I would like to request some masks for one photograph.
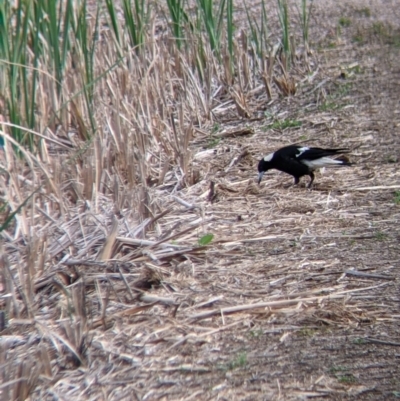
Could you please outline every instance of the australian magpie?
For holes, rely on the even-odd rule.
[[[332,149],[324,149],[320,148],[295,145],[289,145],[278,150],[273,153],[269,154],[260,160],[258,167],[259,174],[258,177],[258,183],[259,185],[265,172],[271,169],[277,169],[293,176],[295,185],[299,183],[300,176],[309,175],[311,179],[307,188],[311,188],[315,177],[313,171],[319,168],[337,166],[348,166],[352,164],[344,157],[335,159],[330,157],[350,152],[346,148]]]

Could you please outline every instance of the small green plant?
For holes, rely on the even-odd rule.
[[[319,108],[322,111],[327,111],[336,110],[340,108],[340,106],[338,103],[331,101],[326,101],[322,103]]]
[[[338,86],[338,88],[329,96],[326,99],[318,108],[322,111],[336,110],[341,108],[345,106],[345,103],[343,103],[339,102],[340,99],[345,96],[349,94],[352,87],[352,83],[346,83],[346,84]]]
[[[218,137],[210,136],[208,140],[207,147],[207,148],[211,149],[215,147],[220,143],[221,139],[222,138]]]
[[[353,36],[353,42],[355,42],[359,44],[365,43],[364,42],[364,38],[363,34],[359,31]]]
[[[393,35],[392,37],[392,41],[391,43],[394,47],[399,48],[400,46],[400,34],[396,33],[398,34]]]
[[[247,354],[244,352],[240,352],[233,360],[227,363],[217,365],[217,369],[224,371],[234,370],[239,368],[243,368],[247,363]]]
[[[221,140],[221,137],[215,137],[214,134],[215,134],[219,131],[220,127],[219,124],[215,123],[212,127],[211,130],[210,135],[208,139],[207,148],[213,148],[217,146]]]
[[[384,24],[380,21],[376,22],[374,22],[372,26],[372,30],[373,34],[378,35],[376,36],[386,37],[388,33],[387,29]]]
[[[367,18],[371,17],[371,12],[370,8],[366,7],[364,7],[362,8],[358,10],[357,9],[357,14],[361,16],[362,17],[367,17]]]
[[[346,375],[341,375],[337,376],[337,378],[340,383],[349,384],[356,383],[357,381],[357,380],[354,375],[350,374],[344,374]]]
[[[313,337],[315,334],[315,330],[305,327],[298,331],[298,333],[299,335],[305,337]]]
[[[394,202],[396,205],[400,205],[400,191],[395,191],[394,196]]]
[[[211,131],[211,135],[212,135],[218,132],[220,128],[220,125],[217,123],[215,123],[212,128]]]
[[[250,337],[254,338],[258,338],[262,336],[264,333],[265,332],[261,329],[257,329],[259,330],[251,330],[249,333]]]
[[[378,231],[375,235],[375,239],[378,241],[385,241],[388,237],[389,236],[385,233]]]
[[[338,23],[341,27],[349,27],[351,24],[351,20],[347,17],[340,17]]]
[[[289,128],[296,128],[301,126],[302,124],[300,121],[287,119],[288,120],[278,120],[267,126],[266,129],[272,129],[283,130]]]
[[[386,160],[387,160],[387,163],[397,163],[398,161],[398,157],[394,155],[389,155],[391,156],[388,156]]]
[[[400,35],[397,30],[396,32],[390,24],[384,24],[383,22],[379,21],[378,22],[374,22],[372,26],[372,32],[375,36],[379,38],[386,44],[392,45],[396,47],[400,47]]]
[[[335,365],[330,368],[330,373],[334,373],[347,371],[348,369],[347,367],[339,365]]]
[[[208,233],[199,238],[198,243],[201,246],[205,246],[209,244],[213,240],[214,236],[213,234],[209,233]]]
[[[353,340],[353,344],[361,345],[366,343],[365,339],[363,338],[357,338]]]
[[[232,370],[243,367],[247,364],[247,355],[245,352],[241,352],[233,361],[228,364],[229,371],[230,370]]]
[[[350,90],[352,87],[351,83],[347,83],[339,86],[337,90],[334,94],[334,96],[339,98],[345,96],[349,94]]]

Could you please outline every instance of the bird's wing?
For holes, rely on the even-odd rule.
[[[296,159],[300,161],[303,160],[314,160],[322,158],[341,154],[349,152],[347,151],[349,150],[344,148],[336,149],[332,149],[312,148],[308,148],[306,151],[305,149],[302,153],[301,148],[300,148],[296,157]]]
[[[275,164],[280,165],[278,169],[294,176],[298,176],[298,177],[309,174],[309,170],[307,166],[300,161],[295,157],[290,155],[286,155],[284,156],[280,156],[279,158],[280,160]]]
[[[306,147],[302,147],[295,145],[290,145],[282,148],[278,150],[274,153],[274,157],[278,159],[290,159],[297,160],[299,155],[300,155],[304,152],[310,148]]]

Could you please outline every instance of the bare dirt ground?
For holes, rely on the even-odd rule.
[[[336,5],[316,6],[314,18],[316,23],[314,54],[319,64],[317,72],[304,80],[296,96],[277,99],[265,105],[266,112],[273,114],[280,125],[263,118],[255,118],[251,121],[218,117],[222,132],[245,131],[240,135],[226,135],[214,142],[211,149],[209,139],[195,141],[191,147],[195,164],[201,171],[201,181],[170,196],[170,187],[158,188],[160,211],[170,210],[157,221],[156,230],[145,239],[165,242],[164,253],[148,250],[130,265],[131,255],[110,265],[71,266],[85,279],[85,291],[90,295],[91,308],[104,316],[93,320],[84,342],[86,359],[80,365],[71,357],[60,360],[53,374],[43,374],[30,400],[306,400],[394,400],[400,397],[400,334],[399,291],[400,185],[399,159],[400,141],[400,9],[396,2],[372,1]],[[267,173],[260,187],[255,182],[257,161],[264,155],[290,142],[332,147],[350,147],[352,167],[325,171],[317,175],[314,190],[290,186],[292,178],[276,171]],[[33,322],[14,322],[7,334],[23,337],[31,350],[38,342],[37,337],[26,338],[27,327]],[[155,284],[146,290],[139,303],[128,286],[150,285],[148,280],[136,282],[144,266]],[[49,312],[45,307],[60,295],[38,284],[43,320]],[[186,250],[205,233],[214,233],[214,239],[208,246]],[[38,333],[46,330],[38,318],[35,323]],[[209,195],[210,181],[216,184],[212,201]],[[108,293],[101,285],[108,280]]]

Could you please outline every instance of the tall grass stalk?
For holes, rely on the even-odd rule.
[[[11,7],[9,1],[0,2],[0,67],[2,86],[5,90],[4,94],[8,118],[13,125],[10,131],[17,142],[27,145],[32,150],[34,146],[33,137],[20,130],[17,126],[25,126],[34,130],[36,124],[38,103],[37,93],[40,76],[48,72],[55,78],[48,81],[49,98],[52,103],[51,109],[58,109],[62,94],[62,88],[67,59],[70,49],[70,29],[73,16],[72,0],[58,3],[51,1],[19,1],[16,8]]]
[[[290,28],[289,13],[287,0],[277,0],[278,8],[278,15],[281,28],[282,32],[282,44],[283,50],[285,54],[286,65],[284,67],[288,70],[290,63],[291,54],[290,33]]]
[[[184,0],[167,0],[167,3],[171,20],[171,29],[178,49],[181,49],[184,36],[184,23],[188,21],[188,17],[184,10]]]
[[[121,26],[121,22],[118,17],[113,0],[105,0],[108,15],[120,57],[122,56],[125,45],[125,33],[129,39],[129,46],[135,49],[135,53],[139,53],[142,49],[145,42],[145,32],[149,17],[149,12],[150,8],[145,0],[134,0],[133,5],[131,0],[123,0],[121,2],[125,24]]]
[[[150,9],[147,0],[134,0],[134,7],[132,7],[131,0],[123,0],[122,3],[124,15],[125,23],[125,28],[128,32],[129,37],[130,41],[130,46],[138,52],[142,51],[143,47],[145,43],[145,30],[148,23],[149,17],[149,11]]]
[[[231,71],[233,74],[233,63],[234,51],[233,47],[234,31],[233,13],[234,7],[233,0],[227,0],[226,15],[227,38],[228,42],[228,49],[230,57],[231,63]]]
[[[307,6],[307,0],[301,0],[300,17],[300,23],[302,31],[303,41],[307,52],[308,52],[309,46],[309,29],[310,19],[312,14],[313,0],[310,0],[309,6]]]
[[[19,2],[16,8],[11,7],[10,2],[3,0],[0,4],[0,55],[2,88],[5,92],[5,99],[6,107],[10,121],[17,126],[34,124],[34,100],[31,101],[31,95],[35,93],[33,88],[37,84],[30,79],[30,71],[26,66],[31,63],[28,58],[26,50],[28,46],[30,23],[32,16],[32,2]],[[32,146],[29,140],[20,129],[14,127],[10,129],[13,136],[18,142]],[[36,74],[31,79],[37,79]],[[34,38],[38,38],[36,34]]]
[[[33,2],[35,13],[35,22],[37,29],[33,29],[33,33],[41,34],[41,40],[40,45],[42,49],[41,55],[46,55],[49,62],[53,64],[52,69],[55,77],[57,96],[61,95],[63,81],[67,58],[70,48],[69,34],[73,17],[73,7],[72,0],[68,0],[64,2],[59,2],[57,8],[57,2],[48,0],[49,1],[39,1]],[[35,40],[35,44],[39,45],[38,40]],[[46,54],[46,47],[48,52]]]
[[[105,0],[105,2],[111,24],[115,39],[118,45],[118,47],[122,54],[121,48],[124,46],[123,45],[119,28],[119,23],[117,14],[114,5],[114,1],[112,0]],[[123,5],[125,8],[125,3],[130,3],[129,1],[130,0],[125,0],[123,1]],[[130,5],[128,7],[130,11],[131,13]]]
[[[92,134],[94,134],[96,130],[96,126],[94,116],[94,92],[95,88],[92,84],[95,80],[95,51],[98,40],[99,19],[100,13],[100,7],[97,8],[94,20],[91,26],[86,22],[87,10],[87,4],[86,0],[83,1],[79,10],[77,24],[75,28],[75,36],[77,48],[79,49],[78,60],[83,60],[83,64],[79,65],[83,82],[83,92],[87,109],[87,114],[90,122]],[[81,128],[81,131],[86,133],[86,129]],[[75,112],[76,117],[80,120],[80,116],[77,116],[77,112]]]
[[[221,0],[217,9],[214,5],[213,0],[197,0],[198,7],[201,11],[202,22],[204,26],[208,36],[209,42],[211,49],[215,54],[221,62],[221,39],[223,24],[225,5],[226,0]]]
[[[265,0],[261,0],[261,19],[259,23],[256,18],[252,17],[246,3],[244,3],[245,8],[247,17],[247,21],[249,26],[251,35],[250,37],[253,44],[258,57],[263,60],[265,56],[269,51],[268,28],[268,22],[266,9],[265,4]]]

